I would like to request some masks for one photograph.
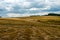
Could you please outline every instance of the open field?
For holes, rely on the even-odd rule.
[[[0,18],[0,40],[60,40],[60,16],[31,16],[31,17],[17,18]]]

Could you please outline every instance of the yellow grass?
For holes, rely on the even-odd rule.
[[[60,17],[58,16],[35,16],[37,17],[33,16],[32,17],[18,18],[0,18],[0,40],[60,40]]]

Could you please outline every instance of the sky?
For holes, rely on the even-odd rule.
[[[60,11],[60,0],[0,0],[0,16],[5,17],[23,17],[33,15],[43,15],[47,14],[51,12],[52,12],[56,13],[54,12],[59,13]]]

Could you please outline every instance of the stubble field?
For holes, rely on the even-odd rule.
[[[17,18],[0,18],[0,40],[60,40],[60,16],[31,16],[31,17]]]

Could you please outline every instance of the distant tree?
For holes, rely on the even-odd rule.
[[[60,14],[54,13],[50,13],[47,15],[54,16],[60,16]]]
[[[44,16],[60,16],[60,14],[54,13],[50,13],[47,15]]]

